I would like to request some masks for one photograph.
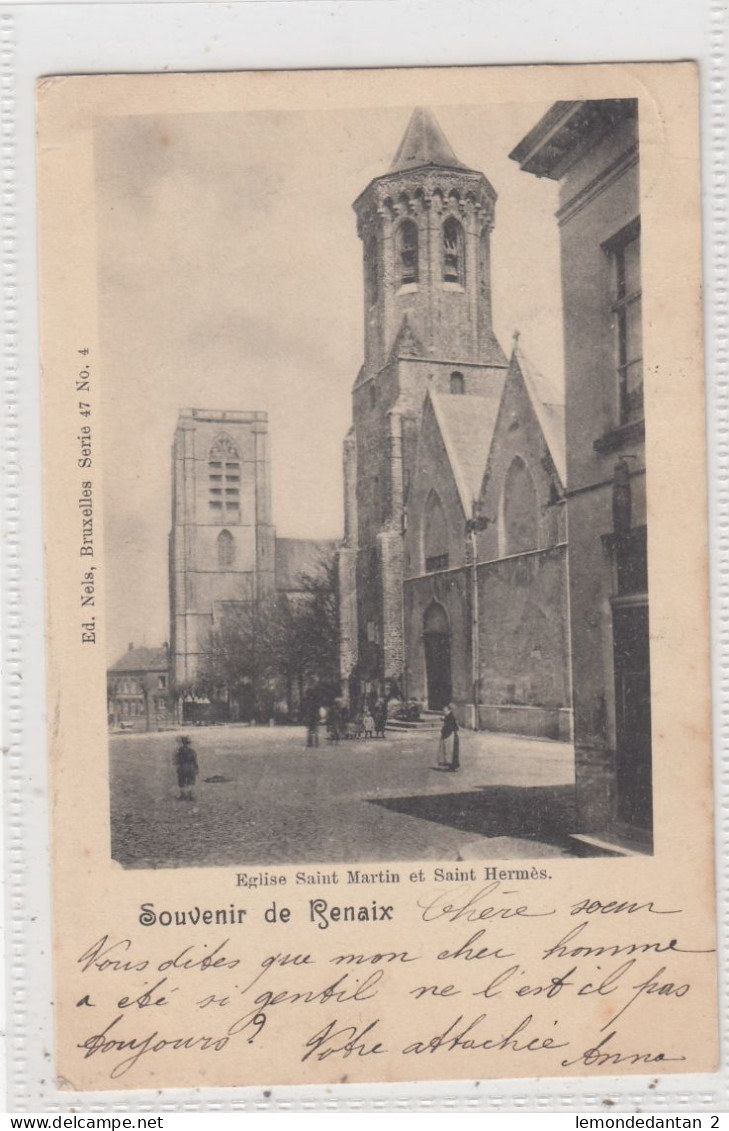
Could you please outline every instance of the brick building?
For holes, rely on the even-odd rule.
[[[638,114],[636,100],[557,102],[510,154],[524,171],[559,182],[566,383],[566,417],[571,625],[578,815],[581,832],[609,843],[650,848],[652,833],[652,773],[645,441],[642,370]]]
[[[169,650],[166,644],[159,648],[136,647],[131,642],[126,651],[107,672],[107,701],[109,726],[136,731],[156,730],[169,724],[172,716],[169,694]]]
[[[363,245],[365,358],[353,390],[353,425],[344,443],[345,537],[339,560],[341,599],[341,673],[344,694],[354,695],[393,683],[403,695],[439,708],[452,699],[462,723],[555,736],[569,734],[565,538],[562,510],[564,446],[563,421],[557,397],[536,388],[541,379],[517,350],[509,363],[492,330],[490,240],[497,196],[484,174],[461,163],[430,112],[415,110],[389,171],[371,182],[353,204]]]

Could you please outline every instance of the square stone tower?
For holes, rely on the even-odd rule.
[[[194,683],[207,648],[209,634],[228,605],[260,599],[274,592],[275,532],[271,522],[270,467],[267,414],[263,412],[219,411],[186,408],[180,412],[172,448],[172,526],[170,538],[171,678],[176,686]]]

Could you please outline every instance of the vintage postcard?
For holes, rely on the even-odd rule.
[[[693,64],[45,77],[37,91],[49,704],[52,783],[56,1068],[60,1088],[82,1090],[707,1073],[717,1066],[717,1032],[697,78]]]

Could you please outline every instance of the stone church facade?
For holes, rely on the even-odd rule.
[[[170,682],[173,690],[194,688],[208,652],[211,631],[220,624],[228,607],[264,600],[280,593],[295,601],[302,599],[302,575],[316,573],[324,559],[334,554],[335,541],[277,538],[272,519],[268,419],[265,411],[221,411],[192,408],[180,411],[172,447],[172,524],[169,542],[170,644]]]
[[[462,724],[563,738],[570,733],[563,407],[517,348],[509,361],[493,333],[491,312],[490,235],[494,225],[496,193],[484,174],[459,161],[432,114],[416,109],[388,173],[372,181],[353,204],[363,245],[365,358],[353,390],[353,423],[344,443],[345,537],[339,556],[341,601],[341,670],[343,694],[350,697],[389,687],[436,710],[451,701]]]
[[[268,424],[266,413],[231,411],[219,412],[193,408],[180,412],[172,448],[172,526],[170,538],[170,564],[171,678],[175,687],[194,683],[207,649],[210,631],[227,604],[269,596],[275,587],[275,531],[271,520]]]

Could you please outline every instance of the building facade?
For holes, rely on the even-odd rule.
[[[634,99],[556,103],[511,154],[525,172],[558,181],[564,315],[571,632],[578,815],[581,831],[612,843],[650,847],[652,832],[652,769],[645,440],[641,312],[638,115]]]
[[[342,693],[353,698],[371,690],[392,690],[437,709],[452,701],[462,723],[557,737],[568,732],[570,703],[566,635],[566,556],[562,501],[563,421],[555,397],[542,397],[529,382],[532,371],[516,351],[510,364],[492,330],[490,241],[497,195],[484,174],[460,163],[432,114],[419,108],[413,114],[389,171],[371,182],[353,204],[363,248],[365,359],[353,389],[353,423],[344,443],[345,539],[339,556]]]
[[[171,677],[174,686],[180,689],[194,684],[207,649],[211,631],[229,603],[251,602],[273,593],[275,584],[275,534],[271,519],[268,424],[266,412],[216,411],[194,409],[180,411],[172,449],[172,519],[169,573],[171,639]]]
[[[462,393],[427,394],[417,451],[417,472],[408,502],[408,520],[405,538],[404,615],[406,645],[406,684],[409,695],[436,710],[451,701],[461,722],[479,728],[567,740],[571,737],[566,522],[563,485],[564,477],[563,407],[520,350],[515,347],[507,374],[494,379],[488,394],[469,401]]]
[[[169,668],[179,721],[249,717],[254,707],[239,697],[210,702],[211,689],[201,685],[210,651],[211,633],[220,628],[227,612],[235,614],[246,608],[250,611],[249,628],[253,632],[257,615],[268,615],[261,605],[276,595],[296,604],[307,599],[306,577],[316,577],[335,551],[335,541],[277,538],[271,515],[269,440],[267,414],[262,412],[187,410],[180,413],[172,447],[172,525],[169,547],[169,578],[171,641]],[[271,700],[280,699],[287,689],[271,688]]]
[[[161,729],[170,724],[173,717],[169,692],[169,650],[167,644],[159,648],[137,647],[130,643],[127,650],[107,672],[107,700],[109,725],[113,728],[135,731],[147,731]]]

